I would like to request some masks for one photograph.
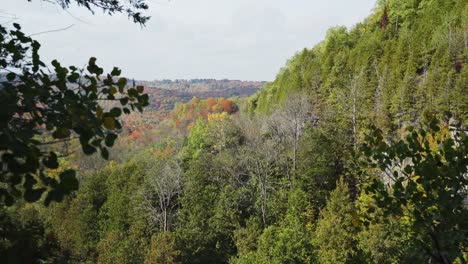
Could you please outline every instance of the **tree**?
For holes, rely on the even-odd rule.
[[[215,208],[219,195],[219,188],[213,182],[212,175],[210,171],[212,160],[211,154],[203,152],[194,158],[190,163],[184,174],[184,192],[181,198],[181,207],[178,213],[178,226],[176,234],[177,238],[176,240],[181,250],[182,263],[221,263],[226,262],[224,252],[217,249],[217,242],[219,241],[218,232],[212,225],[211,219],[215,213]]]
[[[253,180],[253,184],[257,187],[257,198],[261,218],[264,227],[268,226],[269,220],[269,205],[275,184],[278,179],[274,176],[286,175],[284,167],[285,162],[277,146],[270,140],[266,141],[252,141],[243,154],[246,168]]]
[[[174,264],[179,262],[180,251],[176,249],[176,245],[174,235],[169,232],[163,232],[153,236],[151,240],[151,244],[145,259],[145,263],[152,264]]]
[[[64,258],[74,259],[90,259],[95,261],[96,253],[96,247],[100,239],[100,233],[95,231],[99,229],[99,212],[107,197],[107,188],[106,179],[108,175],[112,174],[113,167],[109,166],[93,174],[84,181],[81,187],[76,193],[76,195],[71,195],[65,198],[63,202],[53,204],[45,209],[46,215],[46,222],[51,228],[51,230],[59,243],[61,251],[67,254],[61,254]]]
[[[148,9],[148,5],[147,5],[145,0],[114,0],[110,1],[106,0],[40,0],[58,4],[65,9],[69,8],[72,2],[84,7],[94,13],[94,8],[99,9],[106,13],[110,15],[117,13],[124,13],[136,23],[143,25],[148,21],[150,17],[144,15],[140,12]]]
[[[284,144],[291,144],[292,148],[292,160],[293,164],[292,169],[294,172],[297,168],[297,160],[300,146],[299,145],[300,139],[306,126],[313,121],[315,121],[311,112],[312,108],[305,94],[295,94],[289,96],[281,108],[274,112],[273,113],[267,124],[272,135],[278,141]]]
[[[106,194],[105,199],[99,209],[98,216],[98,228],[100,239],[97,246],[98,262],[113,263],[117,262],[124,263],[143,263],[147,249],[150,243],[151,236],[153,231],[145,214],[141,213],[140,206],[143,202],[142,197],[138,194],[144,182],[144,176],[143,169],[137,159],[126,162],[121,166],[116,166],[114,162],[110,162],[111,169],[106,178],[104,183]]]
[[[37,207],[22,208],[14,211],[12,207],[4,208],[0,208],[0,259],[2,259],[2,263],[37,263],[36,260],[49,260],[57,262],[61,262],[61,258],[50,258],[59,252],[55,238],[48,233],[46,226]]]
[[[165,232],[169,231],[178,203],[177,199],[182,190],[182,181],[183,173],[181,168],[177,161],[170,158],[159,158],[152,157],[152,159],[143,161],[144,172],[146,176],[146,187],[143,191],[143,208],[148,214],[152,222],[159,226],[162,231]]]
[[[317,257],[320,263],[355,263],[357,256],[356,239],[357,229],[356,225],[357,217],[349,192],[348,188],[342,179],[337,184],[337,188],[332,192],[325,208],[321,211],[320,216],[316,226],[315,235],[313,242],[317,249]]]
[[[79,139],[83,152],[88,155],[93,154],[99,149],[103,158],[107,159],[109,155],[108,148],[113,145],[121,126],[119,119],[122,113],[128,114],[135,109],[141,111],[148,103],[148,95],[143,93],[143,87],[128,87],[126,78],[119,78],[121,71],[116,67],[108,74],[104,75],[104,70],[96,64],[96,58],[91,58],[85,70],[73,66],[64,67],[56,60],[52,61],[53,72],[48,74],[46,65],[40,59],[39,52],[40,44],[21,31],[20,25],[13,23],[14,29],[9,30],[0,25],[0,152],[1,156],[0,171],[2,186],[0,190],[0,198],[6,205],[11,205],[21,196],[28,202],[37,201],[47,192],[44,201],[46,205],[53,201],[61,201],[63,196],[78,188],[74,170],[63,170],[57,171],[61,154],[53,148],[58,143],[65,144],[73,139]],[[130,8],[125,9],[116,1],[76,1],[91,10],[94,5],[112,14],[116,12],[126,12],[134,17],[136,22],[144,23],[145,19]],[[143,1],[132,1],[131,5],[137,9],[145,8]],[[71,4],[69,0],[57,0],[64,8]],[[102,102],[113,102],[111,109],[105,109]]]
[[[363,255],[362,261],[366,263],[391,263],[395,264],[400,263],[429,263],[429,258],[424,254],[418,251],[418,243],[412,230],[412,222],[409,218],[394,216],[384,216],[382,208],[378,207],[377,202],[372,198],[372,194],[367,194],[365,191],[361,193],[356,202],[356,206],[361,219],[373,218],[373,222],[360,221],[360,229],[357,237],[358,243],[357,247],[362,251]]]
[[[323,127],[314,129],[306,129],[300,141],[301,149],[299,156],[300,161],[295,178],[296,186],[299,187],[308,194],[308,198],[314,205],[314,214],[318,218],[319,210],[325,206],[327,199],[330,194],[336,187],[336,183],[345,171],[346,154],[346,150],[341,141],[342,139],[340,133],[343,132],[339,130],[335,131],[324,130]]]
[[[366,190],[373,194],[378,204],[383,210],[386,216],[392,215],[408,217],[414,221],[414,230],[418,235],[417,239],[426,253],[437,263],[448,264],[457,259],[465,263],[463,252],[466,245],[468,211],[465,204],[467,197],[468,180],[467,176],[468,164],[468,154],[467,149],[468,137],[465,133],[456,130],[451,132],[446,128],[441,130],[436,119],[418,130],[408,126],[406,138],[395,143],[386,143],[378,129],[373,130],[367,139],[367,143],[362,146],[361,150],[364,157],[364,164],[377,170],[383,177],[378,174],[370,177]]]
[[[265,228],[263,233],[258,239],[258,249],[255,251],[241,251],[238,259],[234,259],[234,263],[249,263],[253,255],[257,259],[256,263],[313,263],[314,259],[312,247],[312,226],[310,222],[312,215],[304,192],[296,189],[291,191],[288,198],[288,209],[284,218],[278,225],[273,225]],[[253,226],[248,226],[248,230],[254,231],[255,235],[255,229],[251,230]],[[247,236],[252,236],[252,234],[244,234]]]

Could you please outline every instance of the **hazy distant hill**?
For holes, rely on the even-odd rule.
[[[150,104],[149,109],[159,111],[166,114],[172,110],[176,103],[185,103],[196,97],[203,99],[213,97],[221,97],[225,98],[236,97],[247,97],[254,94],[266,83],[264,82],[232,80],[198,79],[193,79],[191,80],[165,80],[143,81],[136,81],[136,85],[143,85],[145,88],[145,92],[149,94],[150,98]]]
[[[175,107],[178,103],[186,103],[195,97],[202,99],[215,98],[249,97],[254,94],[263,87],[266,82],[231,80],[199,79],[194,79],[190,80],[165,80],[143,81],[135,81],[135,85],[144,85],[146,94],[149,94],[150,100],[150,104],[145,110],[144,114],[138,117],[132,115],[128,117],[124,117],[124,123],[128,125],[132,124],[136,127],[144,125],[154,125],[165,119],[168,115]],[[130,80],[128,84],[132,85],[134,81]]]

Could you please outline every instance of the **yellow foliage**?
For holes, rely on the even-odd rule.
[[[226,112],[222,112],[220,113],[212,113],[208,114],[208,123],[210,124],[215,123],[222,123],[227,120],[229,116],[228,115]]]

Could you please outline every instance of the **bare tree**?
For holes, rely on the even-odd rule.
[[[277,183],[281,176],[286,176],[288,169],[288,164],[283,145],[278,142],[278,138],[269,131],[268,124],[271,120],[263,120],[257,117],[254,120],[246,118],[242,124],[243,135],[245,136],[245,143],[243,148],[239,150],[239,167],[236,169],[242,174],[247,174],[250,179],[249,181],[255,186],[258,192],[258,202],[262,221],[265,226],[268,224],[268,204]]]
[[[282,156],[275,143],[270,140],[265,141],[261,140],[250,142],[249,146],[245,149],[244,158],[245,165],[258,188],[258,191],[261,217],[264,225],[266,226],[267,224],[268,202],[270,198],[270,194],[274,189],[274,184],[275,176],[281,175],[282,168],[284,168],[284,164],[281,158]]]
[[[175,210],[178,205],[177,199],[181,193],[182,187],[182,176],[183,172],[177,161],[170,158],[159,158],[152,160],[146,160],[145,173],[147,177],[146,187],[143,191],[142,195],[143,199],[142,209],[148,213],[150,221],[154,224],[159,226],[162,231],[169,231]]]
[[[291,144],[292,150],[292,163],[293,161],[292,169],[294,172],[297,168],[297,163],[300,138],[303,133],[304,129],[308,123],[314,124],[317,122],[317,118],[312,114],[312,107],[306,95],[302,94],[294,94],[290,95],[282,107],[273,113],[267,123],[270,134],[275,138],[273,139],[281,143]]]

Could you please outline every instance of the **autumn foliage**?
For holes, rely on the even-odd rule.
[[[194,97],[189,103],[185,104],[181,104],[176,107],[172,113],[170,117],[173,121],[174,126],[178,128],[185,129],[190,129],[193,125],[196,120],[201,117],[207,121],[209,115],[215,113],[221,113],[232,114],[236,113],[239,109],[235,102],[229,99],[221,98],[209,98],[204,100]]]

